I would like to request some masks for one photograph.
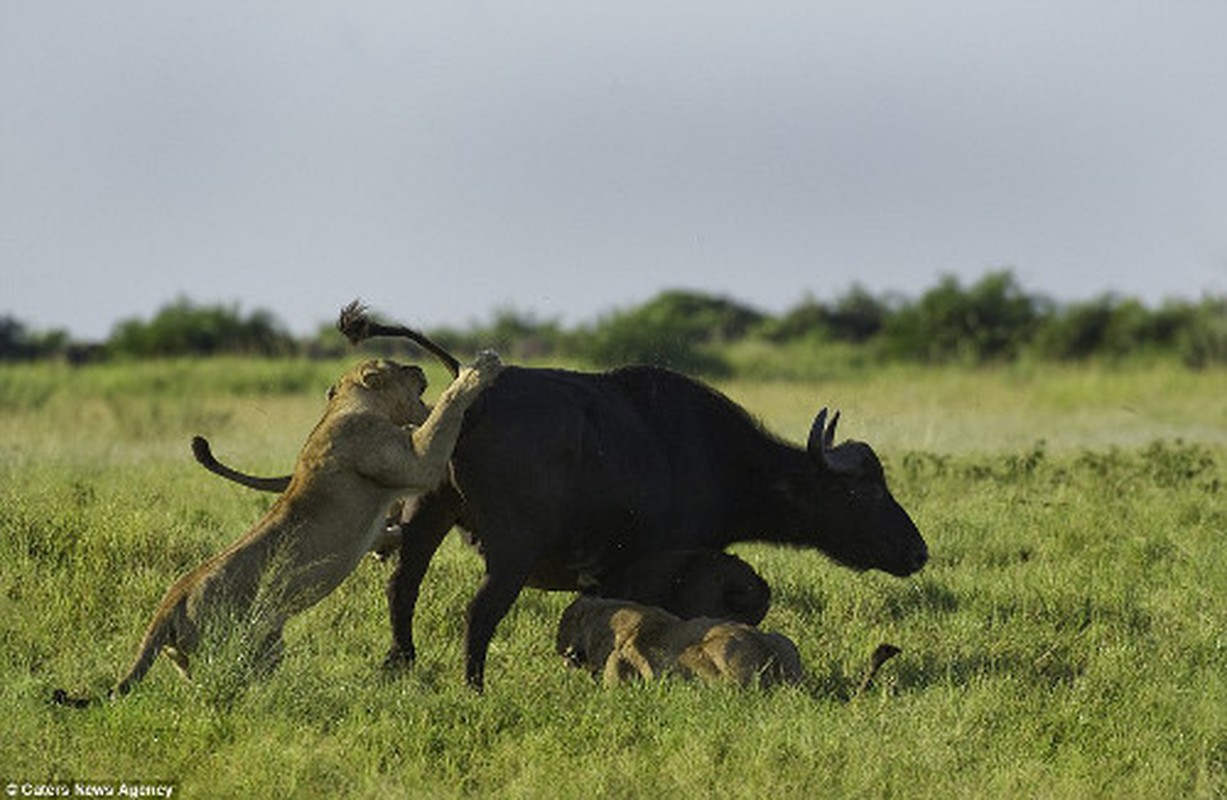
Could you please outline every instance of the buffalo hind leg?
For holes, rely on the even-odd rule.
[[[420,587],[432,557],[457,519],[459,497],[451,486],[446,485],[422,498],[408,520],[402,523],[398,563],[386,587],[393,642],[384,663],[385,668],[396,669],[411,665],[416,656],[412,630],[415,608],[420,592]]]
[[[527,580],[531,560],[516,559],[518,563],[494,565],[487,554],[487,573],[469,606],[467,613],[465,651],[466,681],[471,688],[479,692],[484,689],[484,669],[489,646],[499,622],[505,617]]]

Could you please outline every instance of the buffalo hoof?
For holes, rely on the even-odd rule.
[[[412,652],[407,653],[398,649],[393,649],[388,652],[380,668],[386,673],[398,673],[403,672],[411,668],[415,660],[415,656]]]
[[[91,704],[88,698],[70,696],[64,689],[57,689],[52,692],[51,703],[55,705],[76,708],[84,708]]]

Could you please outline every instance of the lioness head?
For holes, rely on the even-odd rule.
[[[422,400],[422,395],[428,384],[423,369],[413,365],[405,365],[386,359],[364,361],[345,373],[329,391],[329,403],[331,408],[347,407],[375,411],[387,416],[393,423],[399,425],[424,423],[429,414],[429,409]]]

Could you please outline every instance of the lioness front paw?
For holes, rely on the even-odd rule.
[[[479,352],[474,363],[474,368],[482,371],[496,369],[502,366],[501,360],[497,352],[492,349],[486,349]]]
[[[479,352],[473,365],[472,369],[477,375],[482,384],[486,384],[493,380],[501,370],[503,365],[499,356],[494,350],[487,349]]]

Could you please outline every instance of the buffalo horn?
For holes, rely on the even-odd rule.
[[[848,459],[853,454],[836,449],[834,444],[837,424],[841,413],[837,410],[827,423],[828,410],[824,407],[817,415],[809,436],[807,447],[809,453],[823,467],[837,473],[856,473],[858,462],[854,459]]]
[[[807,449],[813,455],[822,457],[824,461],[827,453],[833,448],[836,427],[840,413],[836,411],[828,426],[827,421],[828,409],[824,407],[818,414],[811,429],[808,440]]]

